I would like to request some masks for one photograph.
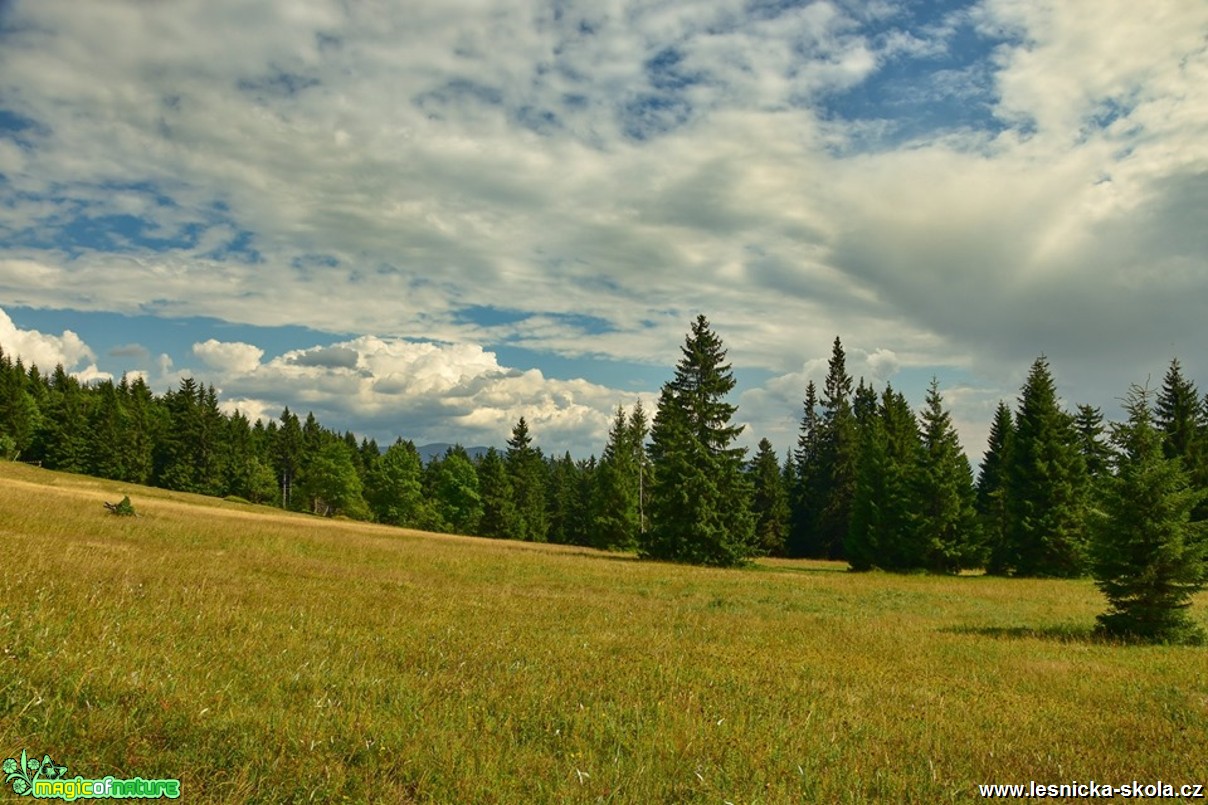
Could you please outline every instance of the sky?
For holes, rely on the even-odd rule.
[[[1130,383],[1158,385],[1172,357],[1204,388],[1208,380],[1208,3],[1179,0],[985,0],[973,3],[626,0],[258,0],[0,0],[0,347],[44,368],[60,363],[85,380],[140,373],[161,393],[189,375],[216,386],[226,409],[275,418],[286,404],[334,428],[378,439],[501,445],[521,415],[546,452],[600,453],[615,406],[655,402],[697,313],[706,315],[730,352],[744,444],[767,436],[781,453],[795,441],[807,380],[823,381],[834,337],[842,338],[852,376],[902,390],[917,407],[934,376],[975,465],[999,399],[1013,405],[1033,359],[1047,356],[1066,404],[1089,403],[1115,418]]]

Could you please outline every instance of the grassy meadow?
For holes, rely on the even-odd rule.
[[[971,801],[978,783],[1143,782],[1208,783],[1208,649],[1116,646],[1090,639],[1103,600],[1090,582],[850,574],[839,564],[770,560],[740,571],[664,565],[586,550],[434,535],[303,515],[0,463],[0,757],[48,753],[74,775],[181,779],[182,800],[192,802],[758,802]],[[129,493],[141,517],[113,518],[101,506]],[[1203,596],[1195,615],[1208,624]]]

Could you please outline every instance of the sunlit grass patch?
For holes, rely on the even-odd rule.
[[[841,564],[768,560],[742,571],[647,563],[587,550],[442,536],[286,514],[266,508],[44,472],[0,464],[0,736],[0,753],[45,752],[82,775],[180,778],[188,801],[676,802],[968,801],[980,782],[1163,780],[1193,782],[1208,779],[1208,675],[1202,648],[1114,646],[1088,637],[1103,602],[1090,582],[847,573]],[[100,504],[129,493],[141,517],[111,518]]]

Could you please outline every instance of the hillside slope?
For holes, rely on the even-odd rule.
[[[979,782],[1208,782],[1208,682],[1203,649],[1111,647],[1088,636],[1102,602],[1090,582],[850,574],[835,564],[777,561],[734,572],[666,565],[585,550],[436,535],[306,516],[0,463],[0,757],[49,754],[73,775],[180,779],[186,801],[683,802],[973,800]],[[111,517],[100,504],[129,494],[141,517]]]

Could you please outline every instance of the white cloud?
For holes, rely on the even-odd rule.
[[[221,342],[214,339],[209,339],[204,342],[193,344],[192,352],[212,369],[235,374],[243,374],[254,371],[260,364],[264,351],[253,345],[240,342]]]
[[[35,363],[43,373],[48,373],[61,363],[69,372],[85,361],[95,361],[96,356],[86,343],[73,331],[67,329],[60,335],[45,334],[36,330],[25,330],[18,328],[4,310],[0,308],[0,345],[11,358],[20,357],[27,367]],[[100,376],[94,363],[83,369],[81,375],[84,380]]]
[[[476,345],[420,343],[368,335],[356,339],[289,352],[260,364],[260,350],[241,343],[239,353],[248,357],[255,350],[256,364],[215,361],[208,364],[216,371],[201,374],[202,381],[215,384],[222,392],[225,411],[241,410],[253,420],[260,417],[275,418],[286,405],[299,412],[313,410],[322,423],[352,422],[354,430],[389,442],[399,435],[421,443],[439,441],[502,445],[519,416],[527,419],[538,443],[552,450],[568,449],[581,456],[601,451],[616,404],[631,405],[636,395],[580,380],[551,379],[536,370],[521,371],[500,365],[495,355]],[[208,346],[208,353],[225,355],[224,344]]]

